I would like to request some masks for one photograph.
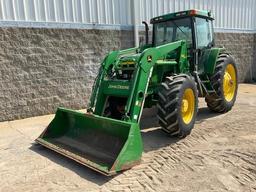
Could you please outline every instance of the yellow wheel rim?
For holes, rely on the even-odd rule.
[[[183,121],[185,124],[189,124],[192,121],[194,113],[195,105],[195,96],[193,90],[191,88],[187,88],[189,89],[186,89],[183,95],[181,107],[181,112]]]
[[[232,64],[228,64],[225,70],[225,72],[223,80],[223,91],[225,100],[229,102],[233,99],[235,94],[237,81],[236,76],[236,74],[234,66]]]

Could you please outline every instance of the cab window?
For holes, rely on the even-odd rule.
[[[196,24],[197,42],[197,46],[200,50],[200,48],[208,47],[212,44],[213,40],[212,27],[212,21],[206,19],[200,18],[196,18]]]
[[[183,40],[187,41],[189,47],[192,43],[192,34],[191,19],[189,18],[181,18],[183,19],[170,20],[165,22],[157,23],[154,26],[154,40],[155,46],[157,46],[173,42],[181,40]]]

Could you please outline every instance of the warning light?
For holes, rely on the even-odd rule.
[[[190,15],[196,15],[197,14],[197,10],[191,10],[190,13]]]

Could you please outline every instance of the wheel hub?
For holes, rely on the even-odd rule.
[[[181,107],[180,111],[181,110],[183,122],[186,124],[189,124],[192,120],[194,115],[195,103],[195,96],[193,90],[191,88],[187,88],[189,89],[186,89],[183,95],[181,106]]]
[[[235,70],[233,66],[234,65],[228,64],[225,71],[223,81],[223,88],[224,96],[226,100],[226,101],[230,102],[233,98],[235,93],[236,87],[236,77]]]
[[[229,92],[231,87],[232,87],[233,83],[232,79],[229,73],[227,72],[225,72],[224,79],[224,85],[227,91],[225,92],[228,93]]]
[[[187,99],[183,99],[182,102],[182,111],[183,113],[187,112],[188,108],[188,104],[189,106],[188,101]]]

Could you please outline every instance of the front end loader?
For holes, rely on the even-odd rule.
[[[94,84],[87,113],[83,113],[62,108],[58,109],[53,120],[36,141],[42,145],[95,170],[106,175],[112,175],[122,170],[128,169],[140,162],[143,147],[139,124],[143,108],[156,106],[158,110],[157,115],[162,130],[172,136],[183,138],[189,134],[194,126],[198,108],[198,96],[204,97],[210,110],[221,113],[229,111],[234,104],[237,92],[237,69],[234,61],[224,48],[214,48],[214,42],[212,22],[213,19],[208,11],[189,10],[186,11],[168,14],[151,19],[153,26],[153,37],[151,43],[147,42],[139,47],[118,51],[113,51],[106,56],[101,65]],[[148,42],[148,25],[144,22],[146,26],[146,38]]]

